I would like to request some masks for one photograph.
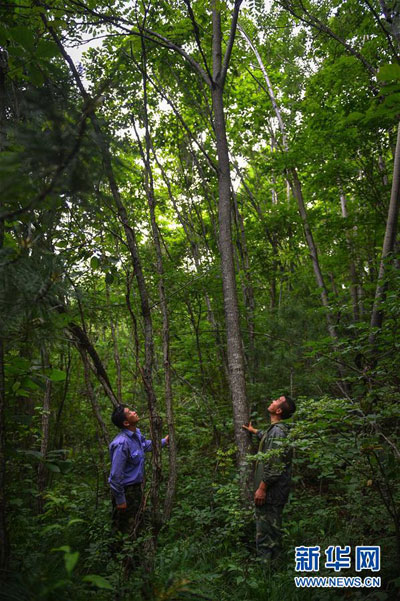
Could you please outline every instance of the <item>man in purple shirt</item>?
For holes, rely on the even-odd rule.
[[[140,514],[142,499],[142,485],[144,477],[144,468],[145,462],[144,453],[152,450],[152,440],[146,440],[137,427],[140,418],[135,410],[131,410],[123,405],[120,405],[114,409],[111,420],[121,430],[109,445],[111,464],[110,476],[108,480],[112,491],[113,509],[112,519],[113,523],[113,529],[125,533],[135,534],[138,526],[136,517]],[[169,435],[162,439],[162,447],[169,443]]]

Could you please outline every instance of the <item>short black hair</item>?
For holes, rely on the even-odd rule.
[[[111,418],[111,420],[115,426],[116,426],[121,429],[124,427],[124,421],[126,421],[125,413],[125,409],[126,407],[124,405],[120,404],[114,408]]]
[[[296,405],[294,401],[289,395],[285,394],[281,395],[284,396],[285,400],[280,404],[280,409],[281,407],[282,411],[281,415],[282,419],[287,419],[291,417],[294,413],[296,410]]]

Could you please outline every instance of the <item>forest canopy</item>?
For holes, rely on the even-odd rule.
[[[377,601],[396,599],[400,589],[399,388],[399,317],[400,259],[397,232],[400,187],[400,6],[396,0],[209,0],[51,1],[5,0],[0,7],[0,560],[4,586],[0,600],[121,599],[243,601],[362,598]],[[255,557],[252,476],[258,447],[242,424],[268,425],[268,402],[284,394],[295,397],[298,410],[289,421],[288,444],[294,453],[292,492],[283,517],[283,552],[274,570],[266,570]],[[148,521],[142,534],[126,539],[118,554],[112,551],[108,445],[118,432],[109,417],[119,404],[138,412],[141,432],[154,443],[146,462],[145,501]],[[295,547],[320,547],[322,555],[331,546],[380,546],[381,587],[367,589],[302,589],[295,586]],[[354,563],[339,575],[355,576]],[[161,450],[161,438],[169,435],[169,445]],[[338,575],[322,566],[321,575]]]

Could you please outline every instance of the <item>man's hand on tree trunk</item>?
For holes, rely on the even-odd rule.
[[[243,424],[242,428],[247,430],[251,433],[253,434],[257,434],[258,430],[253,427],[251,422],[250,421],[248,425]]]
[[[259,487],[256,491],[254,497],[254,501],[256,506],[261,506],[265,504],[266,500],[266,484],[262,481]]]

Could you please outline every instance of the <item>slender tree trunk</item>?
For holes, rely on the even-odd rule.
[[[271,198],[272,205],[277,205],[278,203],[278,195],[276,189],[276,179],[274,174],[272,174],[271,179],[272,183]],[[275,139],[271,139],[270,148],[273,153],[276,149],[276,143]]]
[[[105,452],[108,448],[110,441],[105,423],[101,414],[100,408],[93,385],[90,378],[90,372],[91,372],[89,359],[85,350],[81,349],[81,354],[84,372],[85,376],[86,394],[92,408],[93,414],[96,420],[97,432],[97,438],[101,471],[103,478],[104,485],[107,485],[107,468],[105,460]],[[96,466],[97,475],[99,472],[97,465]],[[97,503],[98,494],[95,498]]]
[[[47,377],[46,380],[46,386],[43,401],[41,428],[41,443],[40,447],[41,459],[38,466],[38,489],[39,493],[38,500],[38,509],[39,513],[43,513],[44,500],[43,496],[46,488],[47,478],[47,470],[45,462],[47,456],[49,445],[50,406],[52,387],[51,380]],[[46,349],[42,349],[42,354],[43,368],[46,369],[50,368],[48,353]]]
[[[145,170],[145,186],[150,215],[151,228],[156,255],[156,266],[159,279],[158,283],[160,303],[162,318],[162,338],[164,373],[165,397],[169,439],[169,474],[164,509],[164,519],[168,520],[171,513],[176,490],[177,472],[177,453],[173,406],[172,380],[170,354],[169,316],[165,291],[164,268],[158,226],[156,221],[155,208],[156,202],[155,198],[153,176],[150,157],[151,143],[148,115],[147,96],[147,74],[145,39],[141,38],[142,44],[143,101],[144,105],[144,118],[146,147],[144,152],[139,136],[137,135],[138,142],[141,152]]]
[[[378,164],[379,170],[382,174],[382,181],[385,187],[386,186],[388,185],[388,177],[386,171],[386,167],[385,162],[382,155],[380,154],[379,153],[378,160]]]
[[[188,241],[195,266],[197,275],[202,276],[201,258],[198,244],[195,238],[196,234],[193,223],[189,220],[188,216],[182,212],[172,192],[171,185],[160,160],[159,162],[156,154],[153,149],[154,158],[162,174],[163,179],[167,187],[169,196]],[[221,338],[220,329],[213,310],[211,300],[206,288],[203,285],[202,288],[207,309],[207,318],[214,332],[216,345],[216,350],[224,370],[226,381],[229,382],[229,378],[226,354],[224,350],[223,343]],[[203,173],[199,172],[203,182]],[[204,245],[206,243],[204,238]]]
[[[136,369],[135,380],[135,383],[138,378],[140,373],[139,339],[138,336],[138,326],[136,316],[133,310],[130,297],[131,295],[132,281],[134,276],[128,272],[126,275],[126,291],[125,298],[127,307],[131,318],[132,324],[133,335],[134,343],[135,365]]]
[[[113,390],[106,371],[98,354],[84,330],[77,324],[71,321],[65,331],[67,335],[79,351],[83,349],[87,352],[91,360],[91,368],[102,386],[106,395],[114,406],[118,406],[119,402]],[[58,307],[59,313],[67,313],[62,307]]]
[[[159,506],[159,487],[162,477],[161,454],[161,419],[158,414],[157,407],[157,401],[153,385],[153,373],[154,353],[153,330],[149,300],[137,244],[135,231],[130,224],[126,209],[121,198],[112,167],[110,153],[102,135],[96,118],[93,116],[92,120],[99,145],[102,151],[105,170],[117,209],[119,217],[125,232],[128,246],[131,256],[139,292],[144,328],[145,361],[141,371],[144,386],[147,397],[150,417],[150,427],[153,444],[152,458],[153,474],[151,489],[151,495],[155,541],[160,523]]]
[[[0,571],[4,573],[7,570],[9,562],[9,540],[6,516],[6,458],[5,454],[6,440],[6,430],[5,417],[6,405],[5,382],[4,359],[5,350],[3,337],[0,331]],[[6,49],[1,47],[0,50],[0,150],[3,150],[6,137],[7,104],[6,93],[6,74],[8,70],[8,54]],[[0,218],[0,252],[2,251],[4,243],[4,219]],[[0,212],[2,212],[2,204],[0,201]]]
[[[381,257],[373,307],[370,323],[370,330],[369,343],[373,346],[376,340],[377,331],[382,327],[383,319],[383,311],[382,304],[386,298],[387,284],[385,279],[388,264],[395,247],[400,198],[400,124],[398,124],[397,139],[394,162],[391,195]]]
[[[122,376],[120,356],[118,347],[117,334],[117,325],[114,321],[113,317],[111,316],[109,321],[113,346],[114,363],[115,363],[117,379],[117,396],[119,403],[122,403]],[[110,303],[110,296],[109,287],[106,282],[106,297],[111,310],[112,311]]]
[[[235,439],[238,450],[238,458],[242,492],[245,494],[248,476],[246,472],[246,457],[249,446],[249,438],[241,426],[249,421],[249,410],[246,395],[244,360],[239,315],[233,253],[231,218],[231,181],[228,146],[226,132],[223,98],[223,89],[218,82],[221,70],[221,26],[219,9],[214,2],[213,7],[213,79],[211,91],[214,120],[214,128],[217,146],[219,203],[218,217],[219,225],[219,248],[221,256],[221,264],[224,304],[227,335],[227,351],[230,391],[232,399],[233,409]]]
[[[62,414],[67,396],[69,386],[70,382],[71,358],[71,349],[68,344],[67,351],[66,374],[66,378],[64,383],[63,392],[59,407],[57,412],[54,426],[53,443],[53,448],[62,448],[62,446],[59,442],[58,438],[59,434],[60,424]],[[64,366],[62,362],[62,369]]]
[[[321,302],[325,310],[327,326],[328,331],[332,340],[336,341],[338,337],[335,328],[329,304],[328,293],[322,273],[319,262],[318,252],[314,240],[309,222],[302,192],[302,187],[296,169],[292,168],[290,171],[292,190],[293,194],[297,201],[300,216],[302,220],[304,233],[307,243],[317,285],[319,289],[320,293]]]
[[[264,229],[266,237],[272,248],[273,257],[272,260],[272,273],[270,273],[268,278],[270,283],[270,304],[271,308],[274,308],[276,304],[276,281],[278,270],[283,268],[279,258],[277,237],[275,232],[271,232],[266,224],[265,217],[261,208],[254,195],[245,180],[242,173],[237,164],[234,163],[235,170],[241,181],[243,187]],[[254,373],[257,373],[257,356],[255,356]]]
[[[81,356],[84,369],[84,373],[87,396],[89,400],[101,434],[101,439],[104,447],[108,447],[110,440],[108,432],[101,414],[101,412],[91,380],[90,375],[91,372],[90,367],[90,363],[88,358],[87,353],[84,349],[81,349]]]
[[[251,278],[250,267],[246,236],[243,219],[238,204],[237,195],[232,188],[232,196],[234,208],[233,213],[237,231],[237,245],[241,270],[244,276],[242,279],[243,294],[246,311],[246,318],[249,337],[249,368],[251,381],[254,382],[255,378],[255,328],[254,324],[255,314],[255,307],[254,292]]]
[[[318,253],[309,222],[306,207],[304,201],[301,183],[297,171],[295,167],[291,167],[286,170],[287,179],[290,185],[293,194],[297,202],[299,212],[302,222],[303,228],[311,259],[316,282],[320,293],[321,303],[325,310],[325,315],[328,332],[333,343],[334,348],[337,348],[338,337],[335,326],[334,320],[329,303],[327,288],[323,276],[319,261]],[[281,141],[283,152],[287,153],[289,149],[285,125],[280,109],[276,99],[272,85],[259,52],[242,28],[239,27],[240,32],[255,54],[266,83],[269,97],[275,113],[278,122],[281,135]],[[348,396],[348,385],[344,378],[345,374],[342,366],[339,363],[338,370],[341,381],[337,383],[342,393]]]
[[[314,240],[308,218],[303,196],[301,182],[300,182],[296,168],[292,167],[287,170],[288,179],[294,196],[297,202],[300,216],[302,220],[303,228],[309,251],[318,288],[320,292],[321,302],[326,311],[327,328],[332,340],[337,341],[337,335],[330,310],[327,290],[319,263],[318,252]],[[255,54],[266,83],[269,97],[277,119],[282,139],[282,147],[284,152],[287,153],[289,149],[285,124],[278,104],[276,100],[274,91],[270,80],[261,57],[257,49],[243,29],[239,27],[240,32]]]
[[[83,365],[86,390],[87,397],[89,401],[96,421],[99,456],[101,471],[104,485],[107,486],[107,473],[108,471],[105,459],[110,440],[106,426],[102,417],[96,394],[90,377],[91,371],[89,358],[85,350],[81,348],[81,356]],[[99,473],[98,466],[96,465],[97,474]]]
[[[351,235],[346,227],[345,237],[346,235],[346,242],[349,255],[350,288],[350,293],[352,302],[353,316],[354,322],[358,322],[360,317],[359,312],[358,286],[357,273],[354,258],[354,250]],[[348,217],[346,197],[344,193],[343,188],[340,181],[338,182],[340,198],[342,219],[346,220]]]
[[[6,493],[5,489],[6,479],[6,468],[5,445],[6,438],[5,419],[6,398],[5,393],[4,355],[4,348],[3,341],[0,337],[0,569],[3,573],[7,570],[9,559],[9,542],[6,518]],[[2,246],[2,232],[0,229],[0,249]],[[2,230],[2,221],[0,227]]]

